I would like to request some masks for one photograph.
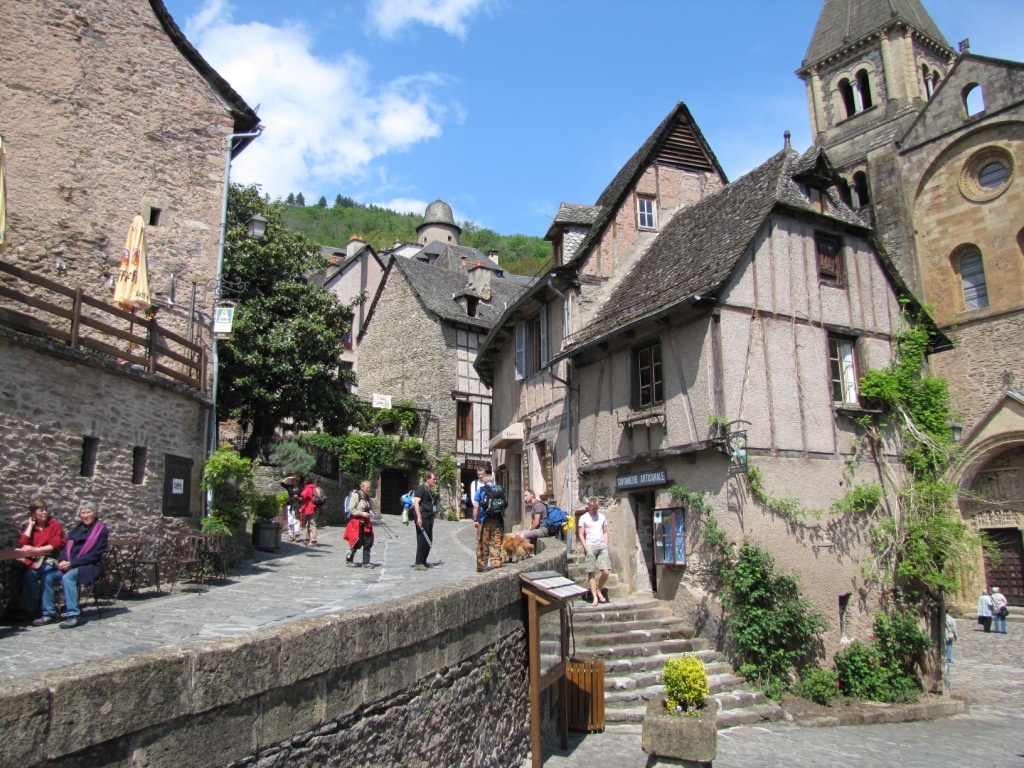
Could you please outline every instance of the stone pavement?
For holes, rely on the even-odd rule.
[[[950,676],[952,691],[966,693],[970,699],[971,713],[929,722],[833,728],[806,728],[784,723],[720,730],[715,768],[763,768],[780,765],[789,768],[823,768],[855,766],[859,768],[915,768],[919,766],[959,768],[1000,768],[1004,766],[1024,767],[1024,622],[1011,619],[1007,635],[986,634],[969,618],[958,620],[959,641],[955,647]],[[564,752],[550,745],[545,746],[543,765],[547,768],[646,768],[649,757],[641,750],[639,734],[570,734],[570,749]]]
[[[153,649],[162,646],[240,633],[305,617],[357,609],[374,602],[403,596],[476,574],[474,530],[469,522],[436,521],[434,531],[434,547],[427,562],[434,566],[425,572],[413,570],[416,543],[413,525],[404,526],[397,516],[386,516],[386,522],[398,538],[392,538],[382,526],[377,526],[371,561],[378,566],[371,570],[345,567],[344,556],[348,550],[341,527],[320,528],[318,549],[283,541],[280,553],[257,553],[255,559],[222,582],[216,580],[199,592],[190,584],[175,586],[173,594],[118,601],[111,609],[101,600],[101,618],[90,604],[83,608],[84,623],[76,629],[62,630],[55,624],[39,628],[24,624],[0,625],[0,680],[36,674],[82,662]]]

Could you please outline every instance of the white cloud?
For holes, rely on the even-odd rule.
[[[369,203],[379,207],[384,208],[401,213],[410,213],[418,215],[423,215],[429,203],[427,201],[411,198],[394,198],[388,201],[384,201]]]
[[[311,200],[329,192],[347,193],[342,184],[365,179],[384,156],[405,151],[419,142],[439,136],[450,113],[443,95],[449,84],[446,78],[431,73],[409,76],[382,83],[373,83],[371,67],[363,58],[348,52],[329,60],[313,55],[311,38],[304,27],[292,23],[277,27],[261,23],[233,24],[230,5],[223,0],[209,0],[186,24],[187,36],[209,62],[259,114],[265,127],[263,135],[249,145],[232,166],[232,180],[242,183],[260,183],[273,198],[300,191]]]
[[[393,38],[402,28],[418,23],[439,28],[448,34],[463,39],[466,33],[465,22],[475,13],[487,6],[493,0],[370,0],[368,7],[368,18],[371,28],[386,38]]]

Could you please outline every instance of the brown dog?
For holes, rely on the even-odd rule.
[[[524,560],[533,553],[535,548],[533,543],[517,536],[504,536],[502,543],[502,562],[505,563],[512,561],[513,559],[517,562]]]

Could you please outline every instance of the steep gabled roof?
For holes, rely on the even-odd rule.
[[[183,55],[218,96],[222,98],[229,108],[234,118],[234,133],[252,133],[260,123],[260,119],[255,112],[230,85],[202,56],[187,39],[167,10],[162,0],[150,0],[150,4],[163,29]],[[251,138],[239,139],[233,148],[232,155],[236,156],[253,140]]]
[[[657,162],[699,171],[717,172],[725,183],[729,180],[684,102],[679,102],[646,141],[626,163],[601,194],[593,207],[595,216],[591,228],[576,252],[573,261],[583,258],[593,244],[598,241],[618,210],[625,196],[631,192],[644,172],[652,163]]]
[[[440,320],[479,328],[483,331],[487,331],[526,288],[518,282],[495,277],[491,281],[491,301],[479,301],[476,316],[470,317],[455,298],[465,294],[468,278],[468,268],[451,269],[421,262],[415,259],[395,258],[388,267],[371,307],[361,335],[370,324],[375,313],[376,306],[396,272],[404,278],[424,309]]]
[[[859,41],[880,30],[902,21],[951,51],[950,46],[920,0],[825,0],[802,65],[809,66]]]
[[[565,225],[592,226],[601,212],[601,208],[597,206],[565,203],[563,201],[545,237],[548,240],[553,240],[560,228]]]
[[[837,198],[829,196],[824,215],[805,195],[794,179],[825,174],[831,167],[824,153],[816,146],[802,156],[788,147],[743,177],[678,213],[658,236],[646,253],[636,262],[620,287],[603,306],[591,324],[574,334],[574,347],[593,341],[619,328],[694,298],[713,296],[728,278],[748,246],[773,210],[779,207],[833,219],[845,225],[864,230],[868,229],[855,213]]]

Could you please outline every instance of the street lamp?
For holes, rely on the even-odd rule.
[[[247,230],[249,238],[257,239],[261,239],[265,233],[268,220],[259,214],[255,214],[247,221]]]

